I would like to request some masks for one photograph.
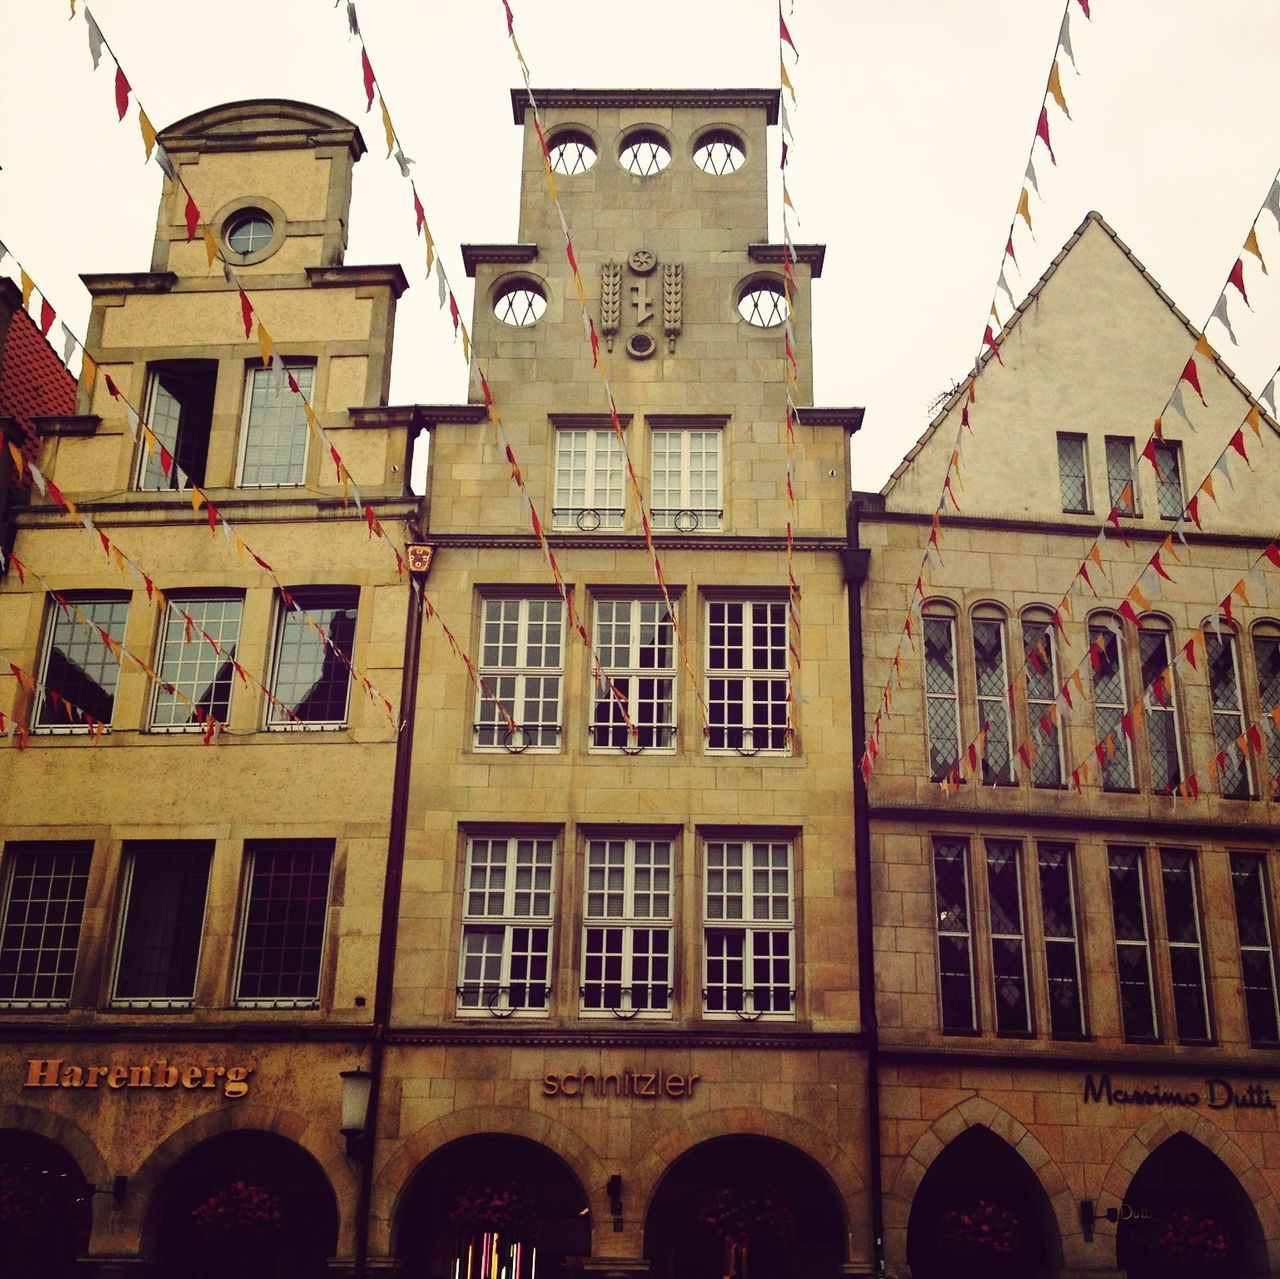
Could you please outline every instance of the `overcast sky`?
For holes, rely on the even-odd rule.
[[[1064,8],[1057,0],[783,0],[801,60],[788,66],[798,94],[789,187],[801,221],[795,238],[828,244],[825,274],[814,290],[816,403],[867,408],[854,453],[854,487],[876,489],[929,422],[929,404],[969,367],[985,320]],[[1072,121],[1049,107],[1057,169],[1035,149],[1042,200],[1031,197],[1036,239],[1015,233],[1023,277],[1011,279],[1019,300],[1089,210],[1098,209],[1196,325],[1205,322],[1280,163],[1280,0],[1091,0],[1092,22],[1072,0],[1071,29],[1079,76],[1063,58],[1062,79]],[[96,0],[90,5],[157,128],[216,103],[255,96],[309,100],[357,121],[371,150],[357,167],[348,263],[401,261],[412,286],[399,303],[392,402],[461,402],[467,395],[465,370],[423,271],[407,188],[382,144],[380,117],[365,115],[357,46],[330,0],[223,0],[199,6],[151,0]],[[68,20],[68,0],[0,0],[5,65],[0,90],[0,234],[81,337],[90,305],[78,273],[147,270],[161,173],[144,159],[134,115],[116,123],[109,61],[93,73],[82,19]],[[367,45],[460,302],[471,305],[457,245],[515,239],[520,146],[507,91],[520,82],[499,0],[356,0]],[[510,0],[536,87],[772,87],[778,85],[776,0]],[[1252,316],[1237,307],[1238,352],[1214,325],[1209,334],[1242,379],[1257,393],[1280,360],[1280,251],[1264,279],[1248,259]]]

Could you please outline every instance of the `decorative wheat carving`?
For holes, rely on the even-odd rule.
[[[682,327],[683,297],[683,265],[679,263],[664,263],[662,268],[663,290],[663,315],[664,333],[668,340],[668,351],[674,352],[676,338],[680,335]]]
[[[620,263],[610,261],[603,265],[601,271],[601,299],[600,303],[601,331],[607,341],[607,349],[612,352],[614,339],[619,332],[620,322],[621,269]]]

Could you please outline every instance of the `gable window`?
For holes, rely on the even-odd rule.
[[[122,922],[113,989],[114,1004],[144,1007],[189,1007],[194,993],[202,937],[212,846],[210,842],[128,841],[125,846],[126,863]]]
[[[1166,631],[1150,628],[1145,623],[1138,637],[1147,734],[1152,774],[1152,787],[1158,792],[1167,793],[1180,784],[1182,776],[1175,687],[1171,667],[1169,635]]]
[[[984,784],[1011,784],[1013,780],[1012,765],[1012,743],[1003,619],[975,617],[972,624],[976,680],[977,717],[981,730],[985,731],[985,748],[982,760],[982,776]]]
[[[990,936],[996,1029],[1000,1033],[1028,1033],[1032,1030],[1024,933],[1023,890],[1021,868],[1021,847],[1016,841],[987,840],[985,844],[990,921]]]
[[[618,529],[622,527],[625,512],[623,493],[623,451],[621,441],[611,428],[570,429],[563,428],[556,430],[556,484],[553,520],[554,528],[591,532],[601,528]]]
[[[1059,690],[1057,656],[1050,619],[1026,618],[1022,626],[1028,718],[1035,750],[1031,760],[1032,783],[1038,787],[1059,787],[1065,782],[1060,731],[1052,711]]]
[[[1257,678],[1259,705],[1263,719],[1268,761],[1268,795],[1275,798],[1280,780],[1280,727],[1271,713],[1280,703],[1280,635],[1259,631],[1253,637],[1253,650]]]
[[[1110,742],[1106,758],[1102,765],[1103,789],[1108,790],[1132,790],[1134,786],[1133,762],[1130,739],[1123,729],[1123,723],[1128,713],[1128,703],[1120,635],[1106,626],[1090,626],[1092,681],[1098,741]]]
[[[955,624],[953,618],[945,616],[926,616],[923,620],[923,639],[927,742],[931,780],[940,781],[949,776],[958,766],[960,753],[958,688],[955,655]]]
[[[1107,436],[1105,440],[1105,455],[1108,484],[1108,496],[1110,507],[1113,511],[1132,516],[1140,515],[1134,472],[1134,443],[1132,438]]]
[[[314,364],[292,363],[286,365],[301,394],[296,393],[270,369],[250,368],[247,379],[241,448],[240,484],[247,487],[294,486],[304,483],[308,430],[304,399],[310,401],[313,392]]]
[[[655,529],[689,532],[721,529],[722,521],[721,470],[721,429],[654,429],[652,435],[651,519]]]
[[[1207,628],[1204,634],[1219,782],[1223,796],[1240,799],[1252,798],[1253,790],[1247,752],[1237,743],[1246,731],[1238,669],[1235,637],[1227,631],[1217,634]]]
[[[734,1014],[745,1019],[792,1016],[794,998],[793,941],[794,931],[791,848],[788,842],[761,840],[714,840],[705,844],[704,1007],[708,1014]]]
[[[351,654],[354,646],[359,590],[353,587],[311,587],[292,590],[279,599],[271,690],[275,700],[268,705],[267,728],[282,729],[291,727],[340,728],[346,724],[348,714]],[[323,628],[328,642],[317,632],[316,625]]]
[[[1163,849],[1160,853],[1161,873],[1177,1035],[1181,1042],[1205,1041],[1210,1038],[1209,1020],[1204,961],[1202,948],[1194,854],[1186,850]]]
[[[89,717],[101,724],[111,724],[120,666],[104,635],[117,647],[123,642],[130,601],[128,594],[114,593],[92,596],[68,594],[50,596],[40,682],[44,690],[36,714],[35,731],[54,732],[84,731],[89,727]]]
[[[620,1017],[669,1013],[671,1004],[672,876],[672,845],[669,839],[627,838],[589,838],[586,847],[586,878],[583,923],[583,960],[582,1009],[586,1012],[609,1011]]]
[[[933,847],[935,901],[942,1028],[944,1032],[969,1032],[978,1029],[974,986],[968,867],[968,841],[955,839],[937,839]]]
[[[6,843],[3,911],[0,915],[0,1006],[65,1006],[70,999],[87,889],[92,845],[87,843]]]
[[[1086,437],[1081,435],[1059,433],[1057,437],[1057,448],[1062,512],[1067,513],[1088,513],[1091,509],[1088,483]]]
[[[547,1012],[550,991],[551,922],[553,917],[555,845],[551,837],[474,837],[469,840],[464,900],[457,1011],[501,1015]]]
[[[790,686],[787,605],[784,601],[709,601],[707,605],[707,652],[706,697],[709,713],[708,748],[753,754],[761,751],[780,753],[789,751],[788,699]]]
[[[1250,1040],[1256,1046],[1272,1046],[1280,1044],[1280,1007],[1277,1003],[1276,976],[1271,914],[1268,904],[1268,887],[1263,856],[1244,853],[1232,853],[1230,863],[1243,982],[1243,990]]]
[[[1073,851],[1069,844],[1043,843],[1038,846],[1038,861],[1045,958],[1051,1033],[1056,1037],[1075,1037],[1083,1035],[1085,1030],[1075,894]]]
[[[204,720],[210,718],[222,724],[228,720],[243,602],[241,597],[217,596],[175,598],[169,596],[160,639],[156,668],[160,679],[155,681],[149,726],[152,731],[200,731]]]
[[[561,685],[563,666],[562,628],[563,606],[559,598],[489,598],[483,600],[479,673],[484,690],[477,693],[474,738],[476,749],[504,749],[519,751],[528,748],[554,750],[559,746],[561,726]],[[502,708],[515,720],[517,731],[512,735]]]
[[[1107,850],[1123,1031],[1126,1040],[1152,1040],[1158,1037],[1148,930],[1145,875],[1142,849],[1114,846]]]
[[[189,483],[204,484],[217,374],[217,362],[212,360],[170,361],[150,367],[145,419],[160,446],[153,453],[143,441],[139,452],[135,482],[139,490],[177,489],[183,486],[182,472]]]
[[[1184,513],[1185,501],[1181,472],[1180,444],[1165,441],[1154,444],[1154,465],[1157,493],[1157,506],[1160,516],[1165,519],[1176,520]]]
[[[663,600],[625,600],[597,599],[594,605],[594,646],[605,672],[606,683],[597,683],[593,692],[590,745],[628,749],[671,749],[675,743],[675,641],[673,621]],[[625,716],[615,691],[625,704]]]

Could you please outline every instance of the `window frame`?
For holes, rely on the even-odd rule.
[[[1110,625],[1100,621],[1091,620],[1088,626],[1090,646],[1094,646],[1099,635],[1106,633],[1115,647],[1115,668],[1120,687],[1120,701],[1104,700],[1100,697],[1098,684],[1103,675],[1098,665],[1090,660],[1091,678],[1090,689],[1093,703],[1096,734],[1095,740],[1104,742],[1110,734],[1116,742],[1117,750],[1100,769],[1103,790],[1116,793],[1135,793],[1138,788],[1132,738],[1123,730],[1123,718],[1130,713],[1128,673],[1126,669],[1126,637],[1120,623]],[[1128,781],[1123,784],[1112,784],[1108,778],[1109,764],[1122,753],[1127,767]],[[1114,712],[1115,720],[1113,725],[1104,728],[1103,711]]]
[[[970,871],[971,840],[963,837],[935,836],[932,840],[932,871],[931,880],[935,925],[934,948],[938,986],[939,1027],[943,1035],[977,1035],[982,1030],[975,971],[973,894]],[[947,1023],[947,1001],[944,988],[946,978],[966,975],[956,972],[950,973],[944,965],[943,938],[962,940],[967,964],[967,983],[970,1013],[969,1024]],[[964,898],[962,927],[943,928],[953,911],[942,909],[939,881],[940,856],[946,848],[951,848],[954,862],[959,864]]]
[[[1080,917],[1077,895],[1077,883],[1074,846],[1066,842],[1050,840],[1036,842],[1037,884],[1040,911],[1041,943],[1044,966],[1050,1038],[1076,1041],[1086,1039],[1089,1034],[1083,967],[1081,955]],[[1079,1024],[1075,1030],[1059,1029],[1055,1024],[1054,1007],[1054,979],[1049,947],[1070,945],[1076,1001],[1079,1012]],[[1072,930],[1070,934],[1049,933],[1045,903],[1045,856],[1047,852],[1062,855],[1061,865],[1065,868],[1067,909]]]
[[[1172,630],[1160,620],[1144,618],[1138,629],[1138,655],[1147,747],[1147,764],[1150,770],[1152,789],[1158,794],[1172,794],[1186,777],[1185,753],[1174,667],[1175,653]],[[1157,786],[1155,751],[1156,744],[1155,727],[1163,718],[1172,729],[1173,759],[1173,774],[1167,786]],[[1168,704],[1163,706],[1154,693],[1154,680],[1147,682],[1147,671],[1151,661],[1144,650],[1145,642],[1158,636],[1163,652],[1153,656],[1162,663],[1154,670],[1156,675],[1161,675],[1161,685],[1167,690]]]
[[[1185,483],[1182,470],[1182,450],[1180,441],[1164,440],[1154,442],[1152,462],[1157,497],[1156,512],[1162,520],[1176,521],[1184,514],[1186,506]],[[1161,458],[1172,459],[1173,469],[1171,475],[1161,472]],[[1175,486],[1177,510],[1173,509],[1166,500],[1174,495]]]
[[[1152,953],[1151,903],[1147,878],[1146,853],[1143,847],[1130,845],[1107,845],[1109,883],[1111,898],[1112,930],[1117,960],[1116,969],[1122,1037],[1126,1042],[1141,1043],[1162,1042],[1160,1001],[1158,996]],[[1152,1028],[1151,1034],[1130,1033],[1125,1024],[1124,981],[1119,956],[1122,946],[1142,949]],[[1121,939],[1116,928],[1115,869],[1113,862],[1117,856],[1132,858],[1137,875],[1139,916],[1143,929],[1142,939],[1129,938]]]
[[[189,607],[192,603],[237,603],[240,607],[235,629],[235,640],[228,650],[229,657],[221,659],[208,686],[212,690],[219,682],[219,674],[228,663],[235,660],[243,625],[244,591],[213,590],[194,593],[167,594],[165,612],[159,623],[153,665],[160,679],[153,681],[147,705],[145,732],[163,734],[200,733],[206,731],[206,722],[193,719],[187,723],[159,724],[156,718],[162,696],[169,697],[162,685],[167,681],[186,694],[184,682],[172,677],[176,672],[168,672],[165,667],[166,651],[171,627],[177,622],[184,630],[183,649],[188,643],[200,646],[201,650],[213,651],[201,634],[186,641],[184,613],[190,616]],[[226,714],[218,717],[207,710],[206,715],[219,723],[228,723],[236,684],[235,671],[232,666],[226,681]],[[172,704],[179,707],[184,704],[175,697]],[[207,621],[200,629],[208,634]],[[220,633],[217,637],[220,646],[224,647]],[[196,706],[202,705],[194,698],[189,698]],[[192,618],[199,625],[201,619]]]
[[[295,705],[289,704],[295,718],[280,714],[271,698],[264,698],[264,730],[272,732],[307,731],[342,731],[350,727],[352,671],[362,592],[359,585],[317,584],[286,588],[290,599],[285,598],[280,589],[274,593],[275,615],[271,644],[268,689],[276,701],[284,701],[279,692],[282,653],[289,618],[296,614],[305,615],[314,607],[331,607],[337,612],[355,612],[352,621],[351,651],[345,653],[346,693],[341,719],[299,719]],[[323,654],[319,673],[309,692],[319,684],[329,652],[329,646],[316,635],[315,640]],[[325,629],[330,643],[340,653],[344,652],[333,637],[331,620]],[[303,616],[300,622],[304,633],[312,633]],[[350,598],[351,604],[336,603],[341,598]]]
[[[974,705],[980,734],[985,723],[988,729],[980,762],[983,785],[1012,786],[1018,784],[1014,769],[1013,722],[1009,688],[1008,638],[1005,615],[988,610],[973,613],[970,619],[970,631],[974,668]],[[983,693],[978,643],[980,628],[993,627],[998,643],[999,669],[995,674],[1000,693]],[[997,720],[1003,724],[1002,736],[1007,762],[1005,775],[1001,777],[989,763],[989,751]]]
[[[1161,846],[1158,851],[1164,923],[1164,937],[1170,973],[1170,991],[1173,1008],[1173,1028],[1179,1044],[1213,1044],[1214,1031],[1207,966],[1204,951],[1204,934],[1198,877],[1197,856],[1192,849]],[[1178,991],[1189,984],[1184,980],[1179,980],[1178,970],[1181,965],[1175,962],[1175,955],[1194,952],[1200,1002],[1203,1010],[1204,1034],[1184,1034],[1183,1011]],[[1170,901],[1171,860],[1175,858],[1185,858],[1185,871],[1190,891],[1190,918],[1194,933],[1194,941],[1175,940]]]
[[[704,599],[704,695],[708,711],[709,726],[703,754],[786,757],[794,753],[793,725],[790,721],[791,676],[789,646],[791,642],[789,606],[785,599],[744,596],[727,596]],[[716,654],[735,651],[727,641],[728,631],[736,625],[727,615],[718,623],[716,610],[736,608],[742,608],[741,666],[711,666]],[[751,631],[762,625],[769,630],[781,625],[783,632],[782,645],[768,644],[764,648],[775,656],[781,653],[782,666],[758,666],[746,664],[761,647],[750,640]],[[722,699],[714,696],[713,685],[718,681],[726,686],[739,681],[742,686],[741,699],[730,699],[727,686]],[[713,644],[713,629],[719,625],[727,635],[722,645]],[[763,706],[769,717],[762,726],[755,723],[755,712]],[[733,724],[728,717],[729,709],[737,706],[741,721]],[[767,686],[775,683],[783,684],[781,700]],[[766,686],[766,698],[758,701],[755,696],[757,685]],[[718,724],[715,718],[719,707],[724,707],[725,720]],[[783,715],[781,726],[772,721],[779,706]],[[763,621],[756,619],[756,610],[769,610]],[[741,734],[740,744],[734,745],[730,739],[735,732]],[[765,735],[766,745],[757,745],[757,735]],[[772,744],[781,733],[782,745]],[[717,733],[724,735],[717,743]]]
[[[725,432],[722,424],[681,426],[663,423],[650,425],[650,522],[655,531],[687,534],[722,531],[724,526]],[[703,499],[713,489],[715,506],[694,506],[694,437],[707,441],[714,440],[714,482],[710,486],[704,480],[699,491]],[[662,458],[663,468],[660,472],[659,439],[668,440],[673,437],[679,438],[678,462],[674,469],[669,465],[673,454],[669,448]],[[657,507],[660,492],[667,502],[675,492],[679,505]],[[704,476],[708,466],[705,446],[702,456]]]
[[[957,639],[957,618],[953,613],[938,611],[931,612],[926,609],[922,616],[921,633],[921,660],[923,664],[922,690],[924,701],[925,743],[925,762],[932,782],[940,782],[956,773],[959,768],[963,746],[960,706],[960,680]],[[933,693],[929,687],[929,629],[931,624],[943,624],[948,628],[952,693]],[[955,760],[941,773],[934,764],[934,735],[932,729],[931,706],[934,701],[951,703],[951,716],[955,732]]]
[[[526,752],[553,754],[563,751],[565,719],[566,636],[564,603],[559,596],[542,593],[514,594],[489,593],[480,595],[476,670],[484,691],[477,689],[474,706],[470,749],[475,752],[520,754]],[[529,680],[556,680],[555,722],[538,721],[532,727],[552,738],[548,741],[481,741],[481,733],[488,732],[510,738],[510,732],[501,718],[484,719],[485,711],[494,709],[495,699],[505,708],[525,739],[525,721],[520,713],[527,704]],[[485,662],[486,628],[490,624],[489,608],[517,603],[516,663],[510,666]],[[535,603],[550,605],[557,611],[555,646],[559,659],[556,665],[536,666],[529,664],[530,606]],[[510,704],[500,695],[498,680],[514,680]],[[549,630],[552,624],[545,615],[538,624]],[[505,624],[500,617],[491,620],[499,628]],[[542,649],[550,648],[552,644],[544,639]],[[548,701],[544,693],[539,701]]]
[[[1255,1047],[1272,1048],[1280,1047],[1280,999],[1277,988],[1277,970],[1268,859],[1267,853],[1229,849],[1228,860],[1236,924],[1236,934],[1240,958],[1241,992],[1250,1044]],[[1265,953],[1269,986],[1271,1021],[1273,1032],[1269,1038],[1256,1034],[1251,1011],[1249,975],[1245,963],[1245,953]],[[1265,943],[1245,943],[1240,918],[1239,868],[1248,864],[1250,874],[1256,871],[1257,901]]]
[[[594,752],[611,753],[618,750],[631,754],[647,751],[668,755],[676,753],[678,742],[678,684],[676,623],[667,613],[665,601],[659,597],[637,597],[598,596],[592,601],[592,627],[593,645],[608,679],[625,696],[634,731],[628,730],[625,723],[599,719],[600,708],[605,707],[612,713],[617,704],[607,685],[602,687],[593,680],[588,728],[588,750]],[[601,636],[602,607],[617,607],[630,604],[628,652],[628,665],[620,667],[604,661],[603,653],[619,646],[604,643]],[[668,633],[666,645],[655,643],[652,647],[657,654],[665,651],[669,660],[666,666],[643,667],[637,659],[643,654],[642,631],[647,624],[642,617],[647,609],[654,609],[659,617],[653,624],[660,632],[664,627]],[[652,724],[647,724],[637,712],[645,704],[639,693],[645,680],[667,683],[666,718],[659,722],[656,712],[664,703],[655,690],[650,702],[656,710]],[[626,733],[626,743],[597,739],[597,733],[607,737]],[[649,729],[656,740],[644,743],[639,737]],[[665,742],[658,740],[664,732],[669,736]],[[612,623],[616,631],[619,624],[616,618]]]
[[[1032,786],[1037,789],[1064,789],[1067,773],[1061,727],[1051,710],[1056,704],[1060,686],[1058,653],[1051,617],[1046,614],[1042,620],[1035,612],[1021,618],[1024,669],[1027,673],[1025,692],[1029,734],[1035,746],[1035,753],[1030,762],[1029,772]],[[1043,644],[1047,652],[1046,670],[1042,677],[1031,665],[1031,654]],[[1056,781],[1040,780],[1040,762],[1041,758],[1051,758],[1055,764]],[[1033,680],[1048,680],[1048,696],[1033,692]],[[1050,730],[1047,736],[1040,725],[1047,721]],[[1043,744],[1037,737],[1044,738]]]
[[[1118,514],[1132,518],[1142,518],[1142,511],[1137,478],[1137,467],[1134,437],[1107,435],[1104,439],[1104,459],[1106,467],[1110,509]],[[1117,475],[1112,466],[1112,446],[1119,446],[1126,451],[1127,474],[1121,477]],[[1120,496],[1126,484],[1130,487],[1132,497],[1129,509],[1123,509],[1118,505]],[[1121,483],[1114,483],[1118,477]]]
[[[1273,707],[1280,706],[1280,629],[1269,619],[1256,624],[1252,631],[1250,648],[1253,662],[1253,688],[1256,692],[1266,755],[1266,799],[1280,798],[1280,725],[1271,714]],[[1270,695],[1264,682],[1267,672],[1261,650],[1263,645],[1273,648],[1275,667]]]
[[[1213,627],[1206,626],[1204,630],[1206,677],[1212,734],[1215,747],[1215,758],[1221,755],[1238,759],[1242,784],[1237,790],[1229,792],[1224,779],[1221,764],[1217,769],[1218,789],[1223,798],[1249,800],[1256,799],[1258,792],[1249,750],[1240,748],[1238,740],[1247,730],[1243,675],[1240,650],[1235,632],[1220,622],[1216,633]],[[1218,646],[1229,656],[1235,704],[1233,708],[1218,707],[1219,687],[1215,679],[1215,660],[1211,649]],[[1233,722],[1226,743],[1219,735],[1220,724],[1229,717]]]
[[[80,707],[78,713],[81,717],[73,720],[54,709],[50,693],[57,692],[69,705],[73,704],[61,688],[51,689],[49,668],[60,626],[65,621],[68,635],[74,636],[83,628],[86,632],[91,628],[76,617],[77,611],[88,613],[86,606],[103,605],[108,606],[123,605],[123,616],[107,618],[105,627],[115,643],[123,647],[132,605],[132,594],[126,591],[68,591],[47,593],[37,681],[41,691],[33,703],[30,731],[34,734],[57,736],[88,734],[97,730],[82,719],[86,708]],[[96,718],[105,732],[112,727],[123,664],[113,653],[107,652],[111,663],[101,662],[102,671],[115,671],[115,679],[110,690],[98,685],[104,694],[109,691],[111,703],[110,715]],[[95,647],[106,648],[99,632],[105,628],[93,620],[94,635],[89,642]],[[118,621],[120,627],[118,635],[113,628]]]
[[[983,859],[987,897],[988,945],[994,1029],[999,1037],[1029,1038],[1035,1035],[1034,1003],[1027,944],[1027,916],[1022,843],[1019,839],[983,838]],[[1000,989],[1002,977],[997,952],[997,943],[1016,946],[1021,973],[1022,1000],[1025,1013],[1024,1024],[1020,1026],[1002,1026]],[[1018,930],[997,932],[996,925],[994,874],[999,870],[993,863],[993,857],[1005,855],[1005,866],[1012,866],[1018,918]]]
[[[311,455],[311,429],[303,408],[300,428],[303,445],[298,478],[289,480],[245,480],[245,467],[253,423],[251,417],[253,393],[259,377],[269,380],[278,377],[273,367],[263,367],[260,361],[249,361],[246,366],[237,446],[236,487],[246,489],[297,489],[306,486]],[[313,402],[318,374],[318,359],[303,357],[289,357],[284,360],[285,371],[297,382],[306,401]],[[276,387],[282,403],[290,404],[299,397],[284,383]],[[304,387],[298,375],[298,370],[306,370],[310,376],[310,388]]]
[[[208,453],[212,435],[212,420],[219,369],[219,361],[206,359],[154,361],[147,365],[144,419],[157,439],[157,447],[163,446],[173,458],[169,476],[165,478],[158,453],[153,459],[144,436],[140,437],[131,475],[131,490],[144,492],[181,491],[182,484],[178,472],[180,466],[188,481],[201,485],[205,483]],[[194,382],[197,368],[209,382],[207,420],[201,415],[193,425],[203,433],[201,462],[198,467],[191,462],[191,452],[200,451],[199,442],[194,450],[186,446],[183,438],[186,419],[184,412],[179,414],[177,431],[173,443],[164,443],[157,428],[157,396],[162,389],[184,409],[188,408],[159,384],[162,376],[187,377]],[[153,464],[156,471],[155,477],[150,474]]]
[[[554,498],[552,513],[552,528],[559,531],[592,533],[599,530],[618,531],[623,529],[626,515],[625,454],[622,442],[611,426],[574,426],[555,427]],[[575,437],[583,437],[583,465],[581,479],[583,503],[580,507],[569,504],[568,499],[579,485],[576,472],[566,465],[575,457],[569,446]],[[617,497],[617,505],[606,505],[599,500],[602,486],[606,497]],[[600,457],[602,452],[613,456]]]
[[[1056,456],[1059,484],[1059,495],[1062,514],[1091,514],[1093,510],[1093,495],[1090,480],[1088,438],[1085,434],[1069,432],[1058,432],[1056,436]],[[1077,446],[1079,463],[1081,472],[1080,481],[1082,488],[1081,505],[1068,505],[1068,496],[1065,486],[1065,476],[1063,470],[1063,445]]]

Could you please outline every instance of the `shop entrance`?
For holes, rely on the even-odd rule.
[[[711,1140],[692,1149],[671,1165],[654,1196],[645,1223],[645,1255],[650,1263],[651,1279],[834,1279],[844,1259],[845,1215],[842,1200],[820,1166],[796,1148],[768,1138],[740,1135]]]
[[[311,1155],[291,1141],[267,1132],[241,1131],[212,1138],[191,1150],[177,1163],[156,1192],[148,1238],[153,1239],[162,1274],[205,1279],[319,1279],[327,1273],[327,1261],[337,1250],[338,1217],[335,1197],[325,1175]]]
[[[92,1191],[74,1160],[55,1142],[36,1134],[18,1130],[2,1130],[0,1138],[0,1272],[51,1279],[72,1279],[77,1255],[88,1251]]]
[[[1263,1230],[1251,1202],[1229,1169],[1205,1147],[1186,1134],[1176,1134],[1151,1153],[1135,1174],[1122,1204],[1117,1229],[1117,1262],[1130,1279],[1260,1279],[1269,1274]]]
[[[396,1253],[403,1261],[402,1279],[566,1279],[576,1273],[575,1262],[591,1255],[591,1232],[587,1198],[573,1173],[558,1156],[535,1142],[517,1136],[486,1134],[463,1138],[446,1145],[426,1159],[413,1176],[398,1210]]]
[[[908,1224],[907,1254],[914,1279],[1047,1279],[1058,1274],[1062,1262],[1056,1222],[1046,1195],[1031,1170],[1009,1145],[983,1126],[974,1126],[955,1139],[936,1158],[917,1189]]]

